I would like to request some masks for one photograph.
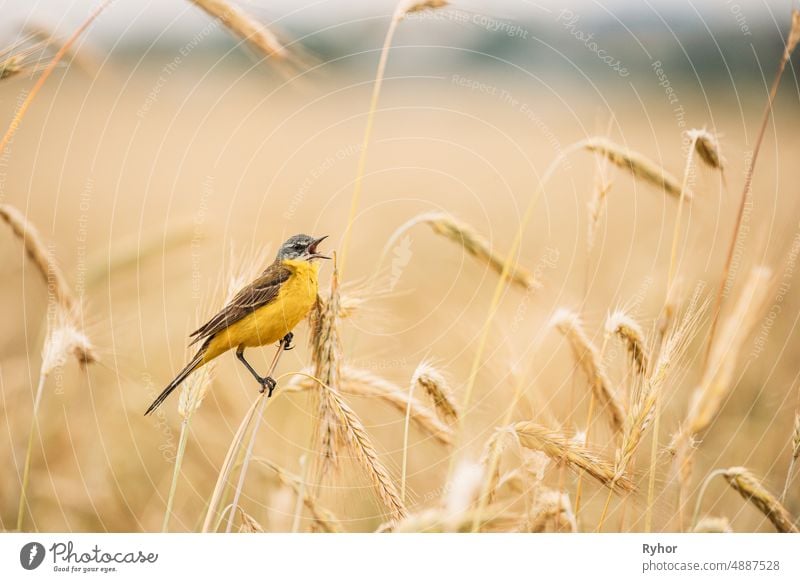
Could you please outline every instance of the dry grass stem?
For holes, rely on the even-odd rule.
[[[453,395],[450,387],[441,373],[429,363],[423,362],[419,364],[412,376],[411,383],[417,387],[422,389],[430,398],[439,417],[444,421],[456,421],[459,416]]]
[[[605,410],[608,416],[611,427],[617,433],[622,430],[624,421],[624,410],[611,386],[611,382],[607,375],[598,350],[588,337],[578,314],[572,311],[561,308],[553,316],[550,323],[562,333],[570,345],[574,358],[584,373],[601,408]]]
[[[519,437],[521,444],[526,447],[543,452],[556,462],[565,462],[570,468],[583,470],[604,486],[620,494],[633,492],[636,488],[630,478],[625,473],[616,473],[613,465],[602,459],[598,455],[584,447],[577,444],[571,439],[556,431],[552,430],[530,421],[516,423],[513,428]]]
[[[800,533],[789,513],[776,497],[772,495],[750,471],[743,467],[733,467],[726,470],[723,475],[728,484],[746,500],[750,502],[771,521],[778,531],[784,533]]]
[[[622,310],[616,310],[608,316],[605,326],[606,333],[618,337],[623,343],[638,374],[642,376],[646,376],[649,362],[649,356],[646,344],[644,333],[638,322]]]
[[[583,147],[588,150],[604,156],[617,166],[631,172],[633,176],[663,190],[668,194],[677,198],[681,193],[681,187],[677,179],[658,164],[639,153],[623,147],[603,137],[594,137],[583,141]]]

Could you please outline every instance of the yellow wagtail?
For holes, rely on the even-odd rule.
[[[311,262],[315,258],[331,258],[317,253],[317,245],[327,237],[315,238],[301,234],[291,237],[282,245],[273,263],[255,280],[244,288],[218,313],[205,324],[190,335],[194,338],[190,345],[202,341],[202,346],[194,357],[147,409],[145,416],[154,411],[192,372],[230,349],[236,348],[237,357],[260,384],[262,390],[268,389],[270,397],[275,386],[275,380],[270,377],[261,377],[244,357],[244,348],[261,346],[280,341],[283,349],[291,349],[292,330],[308,313],[316,301],[318,289],[318,265]]]

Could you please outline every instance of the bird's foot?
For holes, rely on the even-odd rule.
[[[292,345],[293,333],[289,331],[280,342],[280,346],[286,351],[294,349],[294,345]]]
[[[259,382],[261,386],[260,393],[263,393],[266,389],[268,392],[268,398],[271,397],[274,390],[277,384],[276,380],[269,376],[263,378],[259,378]]]

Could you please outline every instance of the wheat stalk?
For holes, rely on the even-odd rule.
[[[315,379],[322,390],[327,393],[332,415],[338,420],[337,425],[346,443],[354,452],[360,464],[371,480],[381,499],[389,510],[394,519],[403,519],[406,515],[406,510],[401,498],[389,473],[380,460],[378,454],[369,438],[365,428],[356,414],[344,400],[336,389]]]
[[[614,466],[601,458],[596,454],[585,447],[578,444],[571,439],[556,431],[549,429],[531,421],[526,421],[513,424],[513,429],[517,434],[522,445],[532,449],[541,451],[556,462],[565,462],[570,468],[583,470],[604,486],[619,494],[632,492],[636,489],[628,475],[615,470]]]
[[[27,495],[33,449],[33,441],[35,434],[39,427],[38,417],[46,382],[53,372],[65,364],[70,356],[77,354],[91,354],[93,349],[87,337],[74,327],[71,317],[59,309],[53,318],[48,320],[48,328],[42,350],[42,358],[37,387],[34,398],[31,425],[29,431],[22,477],[17,519],[17,531],[22,531],[26,509],[29,509]],[[84,363],[79,355],[78,361]]]
[[[635,398],[626,422],[626,428],[617,455],[616,463],[618,471],[626,471],[646,432],[656,416],[657,406],[669,373],[684,352],[696,330],[702,308],[693,302],[677,325],[667,335],[658,357]]]
[[[605,325],[605,330],[607,334],[616,336],[623,342],[630,356],[632,362],[638,374],[642,376],[646,376],[649,362],[649,356],[645,340],[644,333],[639,323],[623,310],[616,310],[607,317]]]
[[[587,248],[588,254],[593,250],[596,240],[597,228],[606,206],[606,200],[612,186],[612,182],[608,175],[609,159],[604,156],[596,156],[596,162],[594,184],[592,195],[587,205],[588,213]]]
[[[794,473],[794,468],[797,461],[800,456],[800,413],[795,413],[793,433],[792,432],[791,451],[791,458],[783,490],[781,496],[781,502],[784,502]]]
[[[440,372],[429,363],[423,361],[418,366],[412,376],[411,383],[422,390],[429,396],[440,419],[444,421],[453,421],[457,420],[459,415],[451,389],[444,377]]]
[[[763,266],[753,269],[735,307],[721,329],[721,335],[712,350],[700,382],[693,395],[686,423],[686,429],[690,435],[697,435],[709,426],[728,394],[732,385],[739,354],[747,338],[758,321],[761,312],[768,298],[772,273],[769,268]]]
[[[617,166],[629,171],[633,176],[658,188],[675,197],[680,197],[682,190],[679,182],[670,173],[653,161],[641,154],[623,147],[603,137],[592,137],[582,142],[584,148],[595,153],[602,155]]]
[[[724,471],[723,476],[730,486],[740,494],[745,500],[749,501],[770,520],[778,531],[784,533],[800,533],[789,513],[776,497],[772,495],[750,471],[743,467],[733,467]]]
[[[79,303],[73,295],[62,272],[51,256],[43,239],[34,224],[26,219],[24,215],[14,207],[8,204],[0,204],[0,219],[8,225],[15,237],[21,241],[28,256],[55,299],[65,312],[72,312]]]
[[[329,295],[327,299],[318,298],[311,315],[310,342],[314,371],[313,376],[326,386],[330,386],[332,390],[314,390],[317,413],[314,421],[313,436],[319,455],[317,462],[319,478],[323,478],[330,470],[338,465],[338,450],[344,442],[343,428],[339,424],[339,415],[335,414],[336,406],[333,395],[340,385],[341,367],[342,356],[338,324],[339,304],[339,284],[338,273],[335,262],[332,275]]]
[[[45,67],[39,60],[46,47],[46,43],[42,42],[36,42],[28,43],[33,40],[33,35],[27,37],[7,48],[0,51],[0,81],[12,78],[25,73],[31,75],[44,69]],[[30,58],[38,52],[40,54],[39,58]]]
[[[189,0],[212,17],[217,19],[234,34],[247,42],[267,57],[275,57],[279,59],[286,59],[289,55],[288,51],[279,41],[275,34],[256,20],[237,7],[223,0]]]
[[[717,136],[703,128],[704,129],[692,129],[687,131],[687,137],[701,160],[712,169],[723,170],[724,166],[724,160],[721,154],[721,150]]]
[[[395,230],[388,239],[377,262],[372,280],[373,285],[387,256],[404,234],[417,225],[426,224],[431,227],[434,232],[459,245],[467,253],[490,268],[497,273],[502,275],[505,264],[505,258],[496,252],[487,239],[472,226],[444,212],[427,212],[415,216],[408,220]],[[532,291],[540,288],[541,284],[537,281],[531,272],[515,263],[510,263],[507,275],[509,281],[520,288]]]
[[[342,370],[341,387],[342,392],[358,396],[375,397],[379,398],[404,414],[410,408],[410,418],[420,429],[434,437],[441,443],[445,445],[452,445],[452,428],[444,423],[416,398],[408,398],[407,391],[377,375],[363,369],[346,366]]]
[[[438,0],[423,0],[419,1],[400,0],[395,9],[385,36],[378,63],[366,121],[348,215],[348,219],[341,246],[341,257],[342,271],[344,271],[347,255],[349,250],[352,228],[360,202],[363,185],[363,180],[366,169],[367,156],[372,136],[375,116],[385,75],[388,58],[394,36],[398,26],[408,13],[431,9],[435,9],[445,6],[446,2]]]
[[[624,421],[624,413],[623,408],[611,386],[611,382],[606,373],[598,350],[588,337],[578,314],[563,308],[556,311],[551,319],[550,324],[558,329],[568,341],[577,364],[580,366],[590,385],[593,393],[602,407],[607,411],[612,429],[618,433],[622,430]]]
[[[500,465],[499,460],[506,448],[510,439],[517,436],[516,432],[510,427],[501,427],[494,431],[485,444],[481,460],[486,478],[482,502],[486,505],[493,502],[500,484]]]

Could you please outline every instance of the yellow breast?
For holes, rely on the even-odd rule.
[[[287,260],[282,263],[294,272],[282,285],[276,299],[233,324],[223,331],[217,334],[210,343],[204,360],[207,362],[225,351],[239,346],[252,347],[271,344],[279,341],[306,317],[316,300],[318,289],[318,266],[308,261],[299,261]]]

